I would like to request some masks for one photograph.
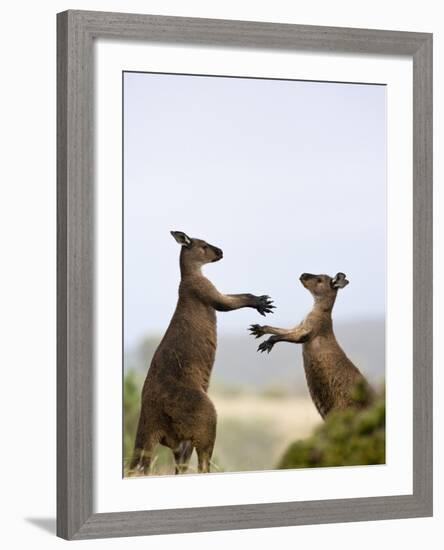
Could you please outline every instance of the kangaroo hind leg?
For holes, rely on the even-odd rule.
[[[198,458],[198,473],[210,473],[210,466],[214,445],[214,443],[210,443],[206,445],[199,445],[196,449],[197,454]]]
[[[216,428],[217,418],[214,406],[208,398],[204,413],[201,419],[201,423],[196,434],[195,445],[198,458],[198,469],[199,473],[210,473],[210,464],[214,447],[216,435]]]
[[[175,474],[179,474],[186,473],[188,466],[194,447],[191,441],[182,441],[179,445],[174,451],[175,467]]]

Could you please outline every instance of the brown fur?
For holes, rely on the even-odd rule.
[[[371,400],[373,392],[362,374],[346,355],[336,340],[334,333],[331,313],[336,299],[338,289],[345,287],[348,283],[344,274],[338,273],[334,278],[324,275],[302,274],[300,279],[305,288],[309,290],[314,298],[314,307],[301,324],[294,328],[288,330],[268,326],[252,325],[249,331],[258,338],[266,334],[274,334],[259,346],[258,350],[270,352],[276,342],[283,341],[297,343],[302,343],[304,368],[310,394],[318,411],[323,418],[332,410],[339,410],[354,406],[365,406]],[[358,387],[364,386],[365,398],[362,402],[358,403],[354,394]]]
[[[172,232],[173,236],[182,246],[180,257],[181,278],[177,306],[168,328],[153,357],[142,391],[141,410],[135,443],[135,450],[129,469],[139,468],[148,474],[153,453],[157,443],[171,447],[176,463],[176,473],[185,472],[194,447],[197,451],[199,472],[208,472],[216,435],[216,411],[207,394],[217,345],[216,321],[216,311],[228,311],[246,307],[253,307],[263,315],[272,311],[273,305],[268,296],[255,296],[251,294],[222,295],[202,273],[201,269],[204,264],[220,260],[223,255],[221,250],[199,239],[192,239],[180,232]]]

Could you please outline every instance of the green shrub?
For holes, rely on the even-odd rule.
[[[362,465],[385,464],[385,397],[379,397],[370,407],[363,409],[357,409],[351,408],[347,410],[334,412],[327,416],[325,423],[314,431],[313,435],[307,439],[295,442],[290,445],[282,457],[277,467],[282,469]]]
[[[124,428],[123,432],[124,436],[124,463],[127,463],[131,458],[134,447],[135,434],[139,417],[140,408],[141,378],[136,371],[131,370],[124,376],[124,390],[123,394],[124,404]]]

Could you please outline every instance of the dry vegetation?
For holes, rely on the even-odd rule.
[[[218,413],[218,432],[214,454],[214,460],[220,467],[227,471],[247,471],[273,469],[279,458],[288,445],[295,437],[302,438],[308,437],[315,426],[321,424],[321,419],[309,398],[266,395],[250,395],[246,394],[236,397],[212,396]]]

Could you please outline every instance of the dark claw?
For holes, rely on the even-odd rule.
[[[268,313],[273,313],[272,309],[275,309],[275,305],[274,307],[273,302],[271,299],[268,295],[264,295],[259,297],[258,298],[258,304],[256,308],[259,313],[264,316]]]
[[[269,354],[274,345],[274,343],[269,339],[267,340],[266,340],[259,345],[258,350],[259,351],[262,353],[266,351]]]
[[[259,338],[264,335],[264,333],[261,325],[257,324],[254,324],[250,326],[248,330],[250,331],[251,335],[257,337],[255,338]]]

